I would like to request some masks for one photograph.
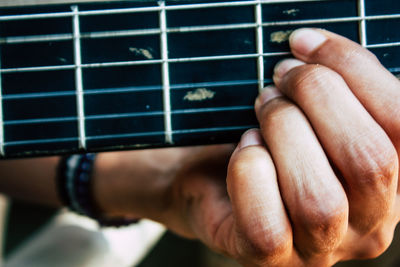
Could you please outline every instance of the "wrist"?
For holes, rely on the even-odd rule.
[[[188,149],[158,149],[152,150],[105,153],[99,154],[96,160],[93,176],[93,196],[96,203],[105,216],[110,217],[139,218],[147,218],[161,222],[165,221],[165,215],[168,211],[171,200],[168,196],[170,187],[175,174],[188,152]]]
[[[130,186],[121,178],[121,171],[118,167],[118,158],[115,153],[101,153],[97,156],[92,175],[92,188],[93,198],[98,207],[100,212],[106,217],[117,217],[128,216],[127,207],[129,201],[126,197],[126,188]]]
[[[68,207],[73,211],[96,220],[100,226],[123,226],[136,222],[123,216],[118,217],[108,216],[99,207],[95,192],[94,193],[95,186],[93,186],[95,179],[93,176],[97,154],[77,154],[64,157],[61,160],[58,168],[57,185],[59,195],[64,205]]]

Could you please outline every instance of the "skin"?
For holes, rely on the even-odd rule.
[[[321,30],[308,29],[295,31],[290,38],[291,49],[296,58],[283,61],[275,68],[275,87],[268,87],[256,100],[255,109],[261,128],[246,132],[232,154],[232,146],[220,146],[107,153],[100,154],[96,162],[93,187],[95,200],[106,216],[123,216],[131,218],[149,218],[160,222],[182,236],[199,239],[211,248],[234,258],[245,266],[330,266],[339,261],[377,257],[385,251],[392,241],[394,229],[400,219],[399,170],[400,136],[400,82],[379,63],[375,56],[355,43],[335,34]],[[60,205],[53,183],[58,158],[0,162],[0,188],[7,193],[30,200],[39,200],[44,204]]]
[[[375,258],[385,251],[392,241],[394,229],[399,220],[399,192],[398,188],[400,140],[400,82],[379,63],[375,56],[355,43],[330,32],[309,29],[294,32],[290,39],[291,49],[297,60],[285,60],[276,66],[274,79],[276,87],[267,88],[256,101],[255,108],[261,129],[246,132],[230,159],[226,180],[228,197],[224,191],[225,185],[211,173],[190,175],[183,171],[185,182],[177,187],[175,199],[187,201],[177,201],[178,213],[182,214],[181,225],[169,225],[172,229],[185,235],[199,238],[210,247],[236,259],[245,266],[330,266],[341,260]]]

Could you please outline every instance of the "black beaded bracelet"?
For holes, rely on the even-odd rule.
[[[73,211],[96,220],[101,226],[116,226],[114,227],[125,226],[137,222],[137,220],[133,220],[122,218],[106,218],[102,216],[100,211],[94,201],[92,189],[92,173],[96,156],[95,154],[84,154],[80,155],[71,155],[63,157],[59,163],[57,179],[56,183],[59,196],[63,204]]]

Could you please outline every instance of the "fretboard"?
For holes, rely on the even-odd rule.
[[[252,108],[259,89],[270,83],[274,65],[280,60],[290,56],[287,38],[293,30],[302,27],[319,27],[338,33],[358,42],[376,54],[384,65],[396,75],[400,72],[400,0],[316,0],[180,1],[142,1],[90,4],[57,5],[0,9],[0,52],[1,56],[0,83],[0,155],[5,158],[35,155],[87,152],[153,147],[235,142],[244,130],[258,126]]]

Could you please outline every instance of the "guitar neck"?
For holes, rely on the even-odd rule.
[[[88,152],[138,148],[236,142],[243,131],[257,125],[253,110],[253,103],[260,89],[270,82],[274,65],[281,59],[290,56],[287,38],[294,29],[301,27],[319,27],[338,33],[358,42],[375,53],[386,67],[395,74],[400,74],[400,32],[396,30],[400,27],[400,0],[308,0],[188,1],[138,1],[86,4],[64,4],[0,9],[0,52],[1,56],[0,83],[0,155],[5,158],[35,155]]]

